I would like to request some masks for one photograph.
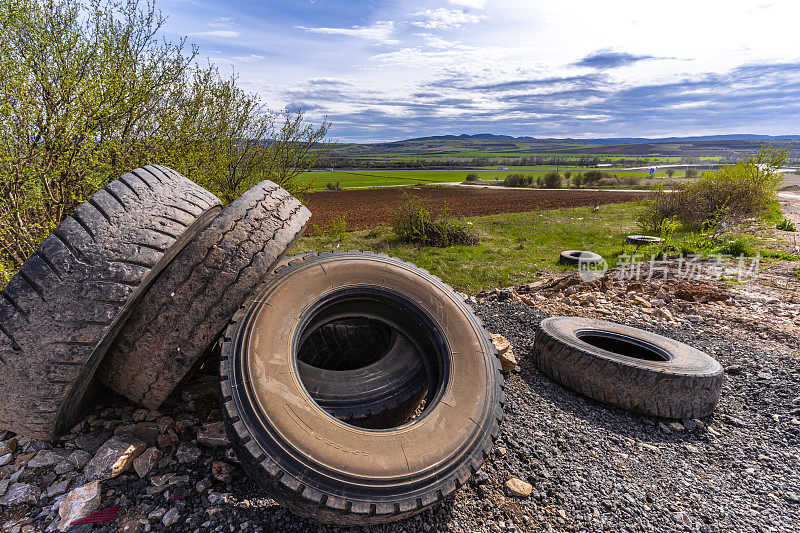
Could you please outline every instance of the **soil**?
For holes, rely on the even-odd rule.
[[[470,189],[462,187],[389,187],[378,189],[366,189],[316,192],[309,195],[306,204],[313,214],[308,227],[315,225],[326,227],[336,218],[345,213],[348,230],[371,229],[378,225],[390,223],[399,206],[405,202],[409,194],[422,198],[434,213],[440,212],[447,203],[452,214],[459,216],[479,216],[504,213],[524,212],[540,209],[546,210],[627,202],[642,199],[642,193],[629,191],[559,190]]]

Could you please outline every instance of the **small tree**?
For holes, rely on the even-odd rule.
[[[574,187],[578,188],[582,188],[581,187],[583,183],[583,176],[584,175],[579,172],[572,176],[572,180]]]
[[[692,168],[687,168],[685,172],[685,177],[688,178],[694,178],[698,176],[698,172],[696,169]]]
[[[562,179],[561,175],[555,171],[551,171],[545,174],[543,181],[546,188],[561,188]]]
[[[585,182],[591,185],[595,182],[599,181],[603,177],[603,173],[598,170],[591,170],[584,173],[584,177],[583,178]]]
[[[667,176],[670,178],[671,178],[674,176],[675,172],[676,171],[672,168],[668,168],[666,171]]]

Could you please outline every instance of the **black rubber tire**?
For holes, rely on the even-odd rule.
[[[703,352],[675,340],[642,330],[605,321],[578,317],[551,317],[543,320],[535,338],[534,362],[543,373],[560,384],[593,399],[629,410],[658,417],[684,419],[711,415],[718,400],[723,380],[723,369],[718,362]]]
[[[220,210],[219,199],[174,171],[162,166],[148,166],[125,174],[96,193],[66,218],[27,261],[1,294],[0,303],[0,428],[47,441],[71,428],[82,413],[91,381],[109,346],[132,309],[156,277],[174,257]]]
[[[217,340],[233,313],[302,233],[311,213],[295,198],[271,181],[263,181],[250,189],[224,209],[204,231],[195,237],[163,272],[133,312],[109,352],[98,373],[99,379],[106,385],[133,401],[156,410],[189,373],[203,353]]]
[[[310,366],[328,370],[343,371],[361,368],[375,362],[388,352],[391,344],[396,341],[391,328],[376,322],[364,320],[346,320],[324,325],[309,333],[301,342],[301,346],[297,356],[298,360]]]
[[[417,408],[427,389],[427,378],[422,356],[405,336],[396,332],[390,332],[389,347],[373,364],[350,370],[328,370],[312,366],[298,359],[298,374],[306,390],[323,409],[338,419],[360,427],[392,427],[403,423]],[[319,342],[320,352],[325,352],[324,343],[331,342],[334,350],[339,346],[338,335],[351,333],[348,329],[335,328],[325,334]],[[362,337],[368,330],[377,328],[361,325],[358,337]],[[322,329],[338,325],[325,325],[313,332],[312,336]],[[354,346],[349,342],[345,346],[349,348]]]
[[[558,262],[562,264],[573,265],[578,265],[582,262],[585,264],[594,264],[602,262],[603,258],[598,254],[589,251],[571,250],[561,251],[560,257]]]
[[[644,235],[628,235],[626,238],[626,243],[639,246],[657,243],[663,242],[664,239],[659,237]]]
[[[416,514],[454,493],[482,465],[499,430],[503,402],[501,369],[490,336],[463,300],[436,277],[398,259],[359,251],[304,256],[279,271],[237,312],[223,338],[220,368],[224,419],[236,453],[248,474],[276,500],[294,513],[323,522],[344,525],[385,523]],[[427,409],[418,418],[399,428],[375,431],[344,424],[321,410],[301,385],[294,362],[297,338],[317,308],[339,306],[350,311],[361,307],[357,299],[366,294],[391,302],[381,319],[394,324],[423,354],[434,355],[443,382],[428,393]]]

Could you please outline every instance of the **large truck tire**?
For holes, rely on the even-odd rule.
[[[223,338],[220,368],[224,418],[237,456],[250,476],[277,500],[295,513],[324,522],[345,525],[385,523],[416,514],[454,493],[480,468],[491,449],[502,415],[502,378],[496,352],[488,333],[463,300],[437,278],[399,259],[367,253],[347,252],[304,256],[274,273],[235,315]],[[376,430],[361,428],[342,422],[324,411],[305,389],[297,373],[297,343],[306,329],[313,329],[317,319],[364,317],[381,320],[406,336],[422,356],[430,386],[424,400],[424,409],[415,419],[398,427]]]
[[[687,419],[707,416],[712,413],[719,397],[723,379],[723,369],[717,361],[703,352],[678,341],[639,329],[601,320],[575,317],[551,317],[543,320],[535,338],[534,362],[543,373],[560,384],[595,400],[633,411],[657,417]]]
[[[44,440],[49,440],[71,428],[82,414],[93,377],[111,343],[131,311],[157,276],[195,235],[206,227],[221,208],[219,199],[174,171],[162,166],[153,165],[134,170],[109,183],[67,217],[24,264],[0,295],[0,428]]]
[[[101,381],[129,399],[152,409],[158,408],[189,373],[203,354],[213,345],[238,307],[301,235],[310,217],[310,213],[301,202],[271,181],[262,181],[227,206],[206,229],[194,238],[165,270],[136,308],[120,333],[98,373]]]

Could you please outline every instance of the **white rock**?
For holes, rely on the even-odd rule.
[[[504,485],[506,489],[511,495],[519,497],[526,498],[530,496],[532,491],[532,485],[528,483],[517,478],[509,478]]]
[[[53,466],[59,463],[69,455],[69,452],[65,450],[42,450],[37,453],[37,455],[30,459],[27,465],[30,468],[39,468],[49,466]]]
[[[104,480],[113,478],[128,469],[135,458],[139,456],[146,448],[146,444],[142,441],[130,438],[112,437],[102,445],[93,459],[84,467],[84,474],[88,480]]]
[[[518,363],[516,358],[512,351],[508,349],[505,353],[498,355],[498,357],[501,363],[501,367],[503,372],[510,372],[516,367]]]
[[[501,335],[497,334],[491,334],[492,343],[493,343],[497,350],[499,355],[502,355],[510,349],[510,342]]]
[[[93,482],[83,485],[71,491],[61,502],[59,506],[59,515],[61,519],[58,525],[58,530],[64,532],[69,528],[69,524],[74,521],[83,518],[98,508],[101,500],[101,490],[99,481],[93,481]]]
[[[176,523],[179,517],[179,513],[177,508],[174,507],[167,511],[164,515],[162,519],[163,524],[168,527]]]
[[[176,451],[175,456],[176,460],[180,463],[184,464],[191,463],[197,460],[201,456],[201,451],[196,447],[185,443],[181,443]]]

